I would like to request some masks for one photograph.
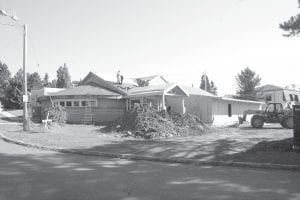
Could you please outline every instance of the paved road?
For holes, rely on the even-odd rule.
[[[281,200],[286,199],[293,200],[300,199],[300,172],[296,172],[273,170],[260,170],[220,167],[211,167],[171,164],[148,162],[136,162],[125,160],[111,159],[98,157],[74,155],[43,151],[26,148],[16,145],[6,143],[0,140],[0,200],[16,200],[20,199],[37,200],[51,199],[60,200],[76,199],[80,200],[91,199],[146,200],[155,199],[168,199],[173,200],[178,199],[182,200],[189,199],[220,199],[224,200],[241,199],[264,199]]]

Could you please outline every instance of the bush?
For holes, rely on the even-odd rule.
[[[60,124],[65,124],[67,119],[67,114],[65,108],[59,105],[56,105],[52,107],[47,110],[47,111],[49,114],[48,118],[51,119],[52,119],[53,122]]]

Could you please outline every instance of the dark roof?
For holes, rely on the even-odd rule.
[[[74,88],[68,89],[63,90],[55,93],[52,93],[51,96],[61,96],[78,95],[87,95],[85,96],[92,95],[111,96],[120,96],[120,94],[115,92],[110,91],[105,89],[93,86],[87,85],[81,85],[79,86]]]
[[[89,73],[82,81],[81,85],[88,85],[97,86],[108,90],[122,95],[126,95],[126,92],[119,88],[115,86],[109,82],[96,75],[95,73],[91,72],[89,72]]]

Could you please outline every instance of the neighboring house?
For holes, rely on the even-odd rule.
[[[293,102],[298,103],[299,101],[300,95],[300,91],[289,89],[273,85],[268,84],[268,85],[261,86],[256,88],[256,94],[257,98],[261,101],[270,102],[281,103],[284,105],[289,102]]]
[[[199,88],[183,86],[173,83],[169,83],[161,76],[155,76],[139,78],[137,79],[146,81],[148,85],[139,87],[132,84],[118,84],[104,80],[95,74],[91,72],[82,80],[81,85],[74,88],[66,89],[52,93],[45,93],[37,98],[41,108],[41,112],[45,115],[45,111],[50,107],[56,104],[65,107],[67,112],[67,123],[83,123],[83,122],[89,110],[93,123],[105,123],[110,122],[118,118],[128,110],[132,109],[137,104],[146,104],[160,111],[166,110],[170,110],[181,114],[188,113],[198,116],[204,123],[211,123],[220,116],[226,117],[232,119],[234,114],[242,114],[243,110],[254,109],[258,109],[261,103],[240,100],[221,98],[211,94]],[[236,116],[236,121],[238,120]]]
[[[146,86],[157,85],[168,84],[169,82],[161,75],[152,75],[154,76],[150,76],[144,77],[134,78],[134,80],[138,85],[139,86],[141,87]]]

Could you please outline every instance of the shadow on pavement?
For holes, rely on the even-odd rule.
[[[19,155],[0,153],[0,200],[15,199],[28,199],[32,200],[39,199],[62,199],[66,200],[71,199],[120,199],[124,200],[175,199],[259,199],[295,199],[300,197],[299,188],[299,181],[300,175],[294,172],[278,171],[269,172],[262,170],[258,171],[234,168],[208,167],[190,166],[174,164],[168,164],[145,162],[135,162],[126,160],[112,159],[108,159],[99,157],[52,153],[40,155],[33,155],[29,154]]]
[[[282,139],[284,140],[263,141],[258,143],[251,148],[245,151],[230,155],[223,156],[223,160],[232,161],[246,162],[265,163],[286,164],[295,165],[299,165],[300,167],[300,154],[293,151],[292,147],[293,143],[293,138]]]

